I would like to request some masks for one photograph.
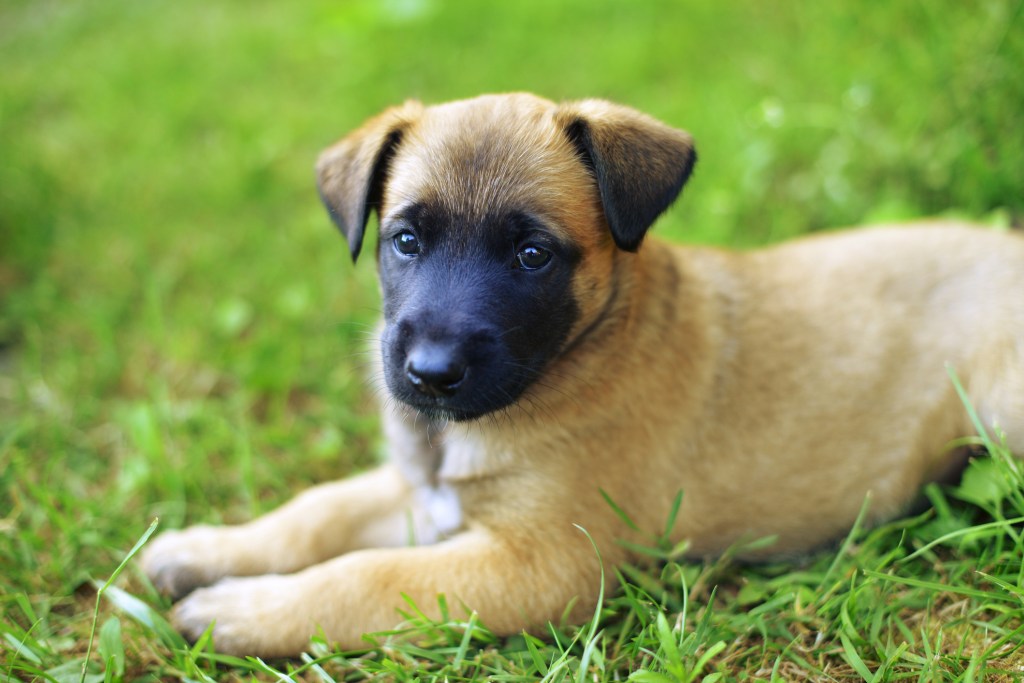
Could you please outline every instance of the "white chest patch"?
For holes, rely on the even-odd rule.
[[[428,518],[428,525],[434,533],[435,539],[453,534],[461,528],[463,523],[462,509],[458,495],[454,488],[442,482],[435,486],[425,486],[417,489],[417,496]]]
[[[453,425],[446,436],[444,456],[436,475],[442,480],[454,481],[489,476],[506,468],[511,459],[510,454],[503,449],[494,448],[495,439],[486,439],[458,425]]]

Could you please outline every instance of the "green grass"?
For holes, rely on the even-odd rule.
[[[319,150],[380,109],[413,96],[432,101],[521,88],[559,99],[598,95],[633,105],[695,134],[702,160],[682,200],[659,224],[657,233],[678,240],[748,247],[835,225],[951,213],[1005,226],[1024,214],[1024,27],[1021,0],[874,3],[548,2],[485,3],[429,1],[269,3],[136,2],[72,3],[13,0],[0,6],[0,613],[0,678],[51,680],[197,680],[234,678],[504,680],[819,680],[1000,681],[1024,677],[1023,481],[1019,463],[1001,450],[975,464],[959,489],[928,488],[932,507],[920,516],[853,533],[841,549],[772,565],[680,562],[672,547],[651,540],[656,568],[607,577],[609,599],[593,624],[500,640],[460,613],[436,625],[412,616],[415,634],[378,635],[379,648],[352,658],[315,646],[316,660],[267,663],[220,658],[204,643],[189,648],[163,621],[166,607],[124,558],[158,515],[162,526],[239,521],[271,508],[310,483],[340,476],[375,462],[380,448],[376,419],[362,375],[364,341],[378,309],[372,266],[355,268],[315,197],[311,167]]]

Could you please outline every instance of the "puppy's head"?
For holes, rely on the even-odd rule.
[[[677,197],[696,160],[690,136],[631,109],[595,100],[558,105],[526,94],[483,97],[426,108],[414,101],[384,112],[322,154],[317,167],[320,195],[348,242],[354,260],[359,255],[369,212],[377,209],[380,219],[378,259],[385,318],[382,346],[385,380],[394,397],[432,417],[467,420],[513,405],[556,357],[593,329],[615,296],[614,263],[626,252],[636,252],[653,220]]]

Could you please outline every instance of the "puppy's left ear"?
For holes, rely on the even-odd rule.
[[[401,106],[388,109],[322,153],[319,158],[316,167],[319,194],[332,219],[346,238],[354,262],[360,253],[366,226],[371,210],[379,209],[390,160],[406,129],[421,116],[423,108],[419,102],[410,101]]]
[[[555,114],[555,121],[561,126],[595,176],[608,225],[616,244],[626,251],[636,251],[653,222],[676,199],[696,164],[696,153],[691,136],[686,132],[672,128],[636,110],[601,100],[586,100],[560,105]]]

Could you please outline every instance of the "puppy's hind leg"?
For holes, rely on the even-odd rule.
[[[1000,433],[1005,434],[1007,445],[1014,454],[1024,457],[1024,331],[1018,339],[1010,340],[986,355],[979,361],[969,392],[983,426],[998,440]]]

